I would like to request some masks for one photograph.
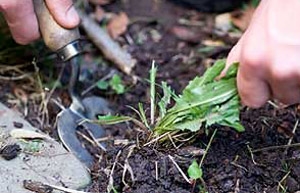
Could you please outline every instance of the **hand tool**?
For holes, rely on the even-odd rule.
[[[64,28],[57,23],[50,13],[44,0],[33,0],[35,10],[38,20],[40,31],[47,47],[51,50],[57,53],[58,56],[61,60],[70,64],[72,69],[71,76],[69,83],[69,91],[72,101],[70,107],[62,110],[57,117],[57,127],[59,136],[62,142],[68,150],[74,154],[77,158],[89,168],[93,165],[93,157],[82,145],[76,134],[76,130],[80,127],[85,128],[94,139],[103,137],[105,133],[102,127],[96,124],[84,120],[87,119],[95,119],[98,114],[105,114],[110,112],[107,101],[102,98],[94,96],[85,98],[82,101],[76,89],[77,87],[78,78],[80,71],[80,66],[78,60],[78,58],[82,52],[82,49],[80,45],[80,36],[78,28],[68,29]]]

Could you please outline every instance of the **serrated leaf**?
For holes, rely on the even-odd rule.
[[[160,118],[163,118],[165,115],[167,111],[167,106],[170,102],[172,94],[171,87],[167,85],[167,83],[166,82],[162,82],[163,96],[159,102],[158,101],[158,105],[160,110]]]
[[[171,130],[181,130],[198,131],[203,124],[207,127],[213,124],[218,124],[231,127],[239,131],[243,131],[244,129],[240,123],[239,114],[240,103],[236,85],[236,76],[238,67],[237,63],[230,66],[225,76],[219,80],[216,79],[225,67],[225,60],[219,60],[210,68],[206,71],[202,77],[195,77],[184,90],[182,95],[175,100],[175,104],[156,125],[154,132],[159,135]]]
[[[183,96],[186,91],[191,90],[195,88],[197,88],[203,85],[211,82],[221,73],[225,66],[225,60],[217,60],[213,66],[207,69],[205,73],[200,77],[196,77],[191,81],[190,81],[188,85],[183,91]]]
[[[192,164],[189,166],[188,171],[188,175],[191,179],[195,180],[200,179],[202,178],[203,174],[202,168],[200,168],[197,162],[195,161],[197,160],[193,160]]]
[[[174,128],[180,130],[188,130],[193,132],[197,131],[201,128],[203,121],[204,120],[200,120],[196,119],[197,120],[186,121],[178,124],[174,124]]]

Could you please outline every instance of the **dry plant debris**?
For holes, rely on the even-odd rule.
[[[117,39],[120,35],[124,34],[127,30],[127,26],[129,25],[129,19],[126,13],[125,12],[121,12],[117,15],[116,15],[110,19],[107,25],[107,30],[110,35],[113,39]]]
[[[95,45],[95,46],[101,50],[105,57],[106,58],[116,64],[118,68],[122,70],[124,73],[129,74],[131,73],[132,69],[135,65],[136,64],[136,60],[132,58],[130,54],[125,50],[116,42],[110,37],[106,30],[101,28],[98,23],[83,12],[78,11],[81,18],[81,24],[82,28],[86,31],[87,35],[90,39]]]
[[[235,26],[241,30],[244,31],[246,30],[250,23],[255,10],[255,7],[251,6],[246,6],[248,7],[244,10],[237,11],[232,13],[231,16],[231,20],[234,26]]]

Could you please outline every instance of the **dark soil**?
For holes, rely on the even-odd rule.
[[[238,133],[229,128],[216,126],[208,129],[208,134],[202,131],[197,133],[191,140],[177,143],[180,147],[173,145],[166,146],[156,143],[147,144],[150,135],[131,123],[106,127],[107,133],[107,152],[102,151],[95,147],[88,145],[88,149],[95,155],[95,163],[91,172],[93,181],[86,191],[95,192],[107,192],[108,187],[114,188],[118,192],[134,192],[138,193],[149,192],[233,192],[237,193],[256,192],[294,192],[300,189],[300,153],[298,144],[300,141],[298,125],[300,106],[296,105],[288,108],[280,108],[270,103],[259,109],[253,109],[243,108],[241,115],[242,122],[246,129],[244,133]],[[95,88],[89,94],[99,95],[108,99],[117,114],[136,116],[126,105],[136,107],[140,101],[147,107],[149,103],[149,85],[147,79],[152,60],[158,65],[157,82],[166,81],[178,93],[186,86],[189,80],[202,73],[216,59],[226,57],[231,47],[238,39],[227,34],[216,33],[214,29],[214,20],[215,14],[203,13],[173,4],[168,1],[147,1],[133,0],[129,1],[117,1],[104,7],[105,10],[115,12],[124,11],[128,14],[132,21],[125,35],[121,36],[117,41],[127,49],[138,62],[133,73],[137,79],[119,72],[128,88],[124,95],[115,95],[112,90],[105,91]],[[86,44],[89,49],[83,60],[84,64],[81,76],[83,90],[116,68],[100,57],[100,53],[87,42]],[[39,110],[40,103],[30,98],[26,104],[29,108],[26,118],[34,125],[56,137],[55,126],[55,117],[60,109],[53,103],[48,103],[48,114],[42,120],[42,115]],[[29,97],[36,89],[31,80],[27,81],[1,81],[1,101],[14,108],[18,109],[24,114],[24,104],[12,102],[12,98],[22,100],[15,95],[15,88],[21,88]],[[218,129],[203,164],[203,181],[198,180],[192,184],[188,183],[170,158],[170,155],[187,176],[187,169],[194,159],[199,162],[214,129]],[[65,106],[70,102],[65,83],[69,75],[67,68],[62,73],[62,86],[55,90],[51,98],[60,98]],[[56,64],[50,71],[48,66],[40,66],[43,81],[49,81],[57,77],[62,68],[61,64]],[[205,47],[203,40],[221,41],[225,44],[205,53],[198,50]],[[203,23],[200,25],[185,25],[179,24],[179,19]],[[292,147],[286,146],[291,138]],[[296,132],[292,134],[295,126]],[[187,32],[192,32],[188,37]],[[2,74],[7,75],[5,70]]]

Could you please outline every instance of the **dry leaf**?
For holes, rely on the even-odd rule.
[[[28,96],[27,94],[23,89],[19,88],[18,89],[17,87],[13,89],[13,92],[16,97],[24,104],[27,104],[28,100]]]
[[[16,139],[46,139],[52,141],[54,140],[45,134],[38,133],[34,131],[22,129],[13,129],[10,133],[11,136]]]
[[[225,43],[223,41],[219,40],[213,40],[207,39],[209,40],[204,40],[203,39],[202,44],[206,46],[218,47],[225,46]]]
[[[250,23],[255,10],[256,9],[252,6],[248,6],[245,10],[241,11],[233,12],[231,15],[231,20],[234,25],[241,30],[244,31],[246,30]]]
[[[107,26],[107,30],[111,37],[114,39],[118,38],[119,36],[126,32],[128,24],[129,24],[129,19],[126,13],[124,12],[122,12],[120,13],[114,17],[109,21]]]
[[[224,33],[226,33],[232,29],[231,19],[231,15],[228,13],[222,13],[224,14],[220,14],[215,17],[215,29],[216,29],[221,32]]]
[[[104,5],[108,4],[113,0],[89,0],[89,2],[95,5]]]
[[[200,41],[200,37],[199,34],[191,30],[191,28],[180,26],[175,26],[171,28],[171,33],[175,35],[178,39],[189,42],[194,43],[198,43]]]

